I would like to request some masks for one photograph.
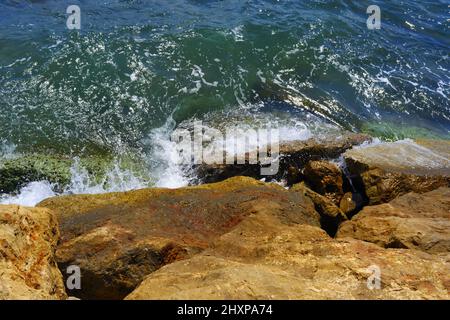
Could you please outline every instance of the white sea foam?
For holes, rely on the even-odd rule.
[[[125,191],[147,187],[147,183],[143,179],[138,177],[134,173],[127,169],[121,168],[117,160],[114,162],[112,167],[108,170],[103,178],[99,182],[95,182],[84,167],[80,165],[79,159],[75,158],[74,163],[71,168],[71,183],[64,189],[64,194],[90,194]]]
[[[79,158],[74,158],[73,164],[70,170],[71,174],[71,181],[62,192],[56,192],[58,186],[45,181],[32,182],[22,188],[17,194],[5,195],[0,198],[0,204],[16,204],[32,206],[49,197],[70,194],[95,194],[111,192],[119,192],[148,187],[148,182],[137,176],[130,170],[122,168],[118,161],[114,162],[110,169],[100,181],[94,179],[80,163]],[[174,188],[186,186],[196,178],[192,175],[191,167],[181,161],[177,143],[171,140],[171,135],[176,128],[176,122],[170,117],[164,126],[153,129],[144,143],[149,149],[145,150],[148,170],[151,174],[155,187]],[[311,131],[311,123],[294,120],[279,119],[269,114],[260,119],[231,121],[226,124],[221,121],[219,130],[225,134],[221,139],[208,141],[208,136],[203,142],[205,154],[213,144],[222,145],[230,145],[226,133],[228,129],[233,128],[245,133],[245,135],[237,135],[237,150],[252,150],[261,145],[272,143],[252,134],[257,134],[257,128],[266,129],[270,128],[275,129],[279,132],[280,141],[307,140],[317,133]],[[4,147],[2,149],[2,157],[14,156],[14,146]],[[194,121],[183,122],[183,127],[189,129]],[[214,127],[217,122],[206,121],[204,125]]]
[[[165,125],[159,128],[152,130],[146,142],[147,143],[152,146],[151,158],[150,161],[151,171],[156,180],[156,186],[166,188],[175,188],[185,186],[189,183],[189,179],[187,178],[183,168],[179,165],[180,161],[176,143],[171,140],[171,134],[175,126],[175,122],[170,118]]]
[[[20,190],[19,194],[15,195],[7,195],[0,198],[0,204],[16,204],[24,206],[34,206],[38,203],[47,198],[55,196],[57,194],[52,190],[53,186],[47,181],[35,181],[37,182],[32,182],[27,185]]]
[[[238,118],[231,121],[229,117],[226,124],[221,119],[226,115],[216,114],[201,122],[204,129],[208,128],[217,130],[221,132],[222,136],[209,136],[208,130],[204,130],[202,142],[203,150],[203,159],[214,159],[214,155],[217,150],[223,150],[224,146],[234,146],[229,139],[234,139],[234,134],[231,138],[225,134],[229,130],[238,130],[241,134],[237,135],[236,146],[236,150],[256,150],[257,147],[273,143],[275,141],[267,141],[267,137],[262,137],[258,136],[258,128],[263,129],[276,129],[279,133],[279,141],[305,140],[311,138],[313,134],[309,127],[303,122],[290,119],[287,122],[279,119],[272,114],[260,115],[257,117],[246,118],[241,120]],[[174,119],[170,118],[161,128],[153,129],[149,135],[143,142],[150,149],[145,152],[147,153],[150,171],[157,187],[174,188],[183,187],[196,180],[192,170],[191,163],[187,163],[182,154],[179,153],[179,146],[176,142],[171,140],[172,133],[177,129],[186,130],[193,133],[195,123],[199,123],[196,119],[186,120],[177,126]],[[232,153],[234,150],[225,150]]]
[[[47,181],[37,181],[29,183],[25,186],[16,194],[3,195],[0,199],[0,204],[16,204],[26,206],[33,206],[47,198],[59,195],[76,194],[97,194],[111,192],[120,192],[143,188],[148,186],[147,182],[137,176],[129,170],[121,168],[118,162],[114,162],[113,166],[105,174],[101,181],[95,182],[84,167],[81,166],[78,158],[75,158],[71,170],[71,181],[62,193],[54,191],[58,186]]]

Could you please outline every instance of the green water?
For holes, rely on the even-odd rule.
[[[165,140],[173,129],[197,118],[218,127],[237,122],[257,123],[260,127],[275,122],[285,127],[306,127],[314,133],[331,127],[365,132],[390,140],[421,137],[450,139],[449,60],[450,38],[447,1],[376,1],[382,11],[382,30],[368,30],[366,25],[368,1],[262,1],[175,0],[171,1],[71,1],[81,7],[82,30],[67,30],[66,3],[59,1],[0,1],[0,144],[19,153],[44,152],[73,157],[86,154],[111,156],[136,154],[149,165],[152,175],[169,159]]]

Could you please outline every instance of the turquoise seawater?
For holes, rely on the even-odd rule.
[[[277,118],[294,127],[298,124],[313,128],[333,126],[355,131],[365,131],[390,139],[420,136],[449,138],[450,128],[450,14],[449,1],[439,0],[402,1],[288,0],[135,0],[76,1],[44,0],[37,1],[1,0],[0,5],[0,143],[4,146],[13,146],[18,153],[45,150],[66,154],[106,152],[121,153],[131,151],[141,153],[156,167],[167,159],[163,137],[180,124],[196,119],[222,124],[235,121],[263,123]],[[68,30],[66,8],[73,3],[81,8],[81,30]],[[367,29],[367,6],[377,4],[381,10],[381,30]]]

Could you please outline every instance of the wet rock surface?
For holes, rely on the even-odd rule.
[[[142,165],[134,156],[122,155],[115,161],[111,155],[88,156],[77,158],[55,154],[36,153],[36,154],[15,155],[10,158],[0,159],[0,195],[3,193],[14,193],[18,191],[27,184],[31,182],[42,181],[46,181],[52,184],[55,191],[62,192],[72,181],[74,170],[82,171],[88,176],[92,183],[101,183],[105,178],[107,172],[117,166],[123,170],[127,169],[131,173],[142,178],[144,180],[149,180]],[[77,175],[81,172],[75,172]]]
[[[261,175],[261,163],[250,164],[247,160],[256,158],[255,151],[239,156],[244,164],[233,164],[231,165],[219,164],[224,162],[222,156],[217,160],[216,164],[205,164],[194,166],[194,172],[200,182],[205,183],[210,183],[224,180],[234,176],[246,176],[253,177],[257,179],[265,178],[269,180],[273,178],[276,179],[287,179],[290,185],[300,182],[302,180],[302,176],[300,172],[309,161],[313,160],[330,159],[339,157],[344,152],[352,147],[373,140],[369,135],[348,132],[344,132],[339,135],[331,137],[313,138],[303,141],[281,142],[279,148],[279,170],[271,176],[265,176]]]
[[[67,185],[70,181],[70,169],[72,162],[71,160],[67,158],[49,157],[41,155],[32,155],[28,156],[4,160],[0,162],[0,193],[9,193],[17,191],[27,183],[34,181],[46,180],[52,183],[60,184],[62,186]]]
[[[0,300],[6,299],[31,300],[58,300],[66,298],[62,276],[55,262],[55,252],[59,234],[58,226],[56,218],[49,210],[41,208],[29,208],[12,205],[8,206],[0,205]]]
[[[37,181],[47,181],[56,185],[58,190],[61,191],[70,183],[72,175],[71,168],[74,164],[74,160],[67,156],[39,154],[31,154],[27,155],[19,155],[10,159],[0,160],[0,193],[10,193],[15,192],[30,182]],[[90,173],[93,177],[102,175],[106,172],[110,159],[99,157],[89,157],[79,160],[80,166],[86,169],[86,172]]]
[[[441,186],[450,186],[450,141],[441,140],[420,140],[416,141],[402,141],[372,145],[365,147],[348,150],[344,155],[349,174],[362,189],[370,205],[386,203],[401,195],[411,192],[421,193],[433,190]]]

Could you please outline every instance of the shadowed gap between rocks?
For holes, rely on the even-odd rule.
[[[110,267],[110,270],[103,270],[103,274],[98,274],[95,270],[83,269],[81,282],[90,284],[81,290],[65,288],[68,296],[89,300],[122,300],[132,291],[129,286],[133,286],[127,278],[130,273],[129,267],[133,268],[133,266],[145,264],[146,268],[141,272],[140,276],[143,277],[156,271],[165,265],[184,259],[188,256],[187,251],[183,248],[172,243],[170,243],[160,250],[144,250],[134,249],[118,259],[115,264],[117,269]],[[71,275],[66,272],[71,263],[58,262],[58,266],[63,276],[65,284]],[[113,277],[123,278],[123,281],[113,281]],[[118,272],[118,265],[121,265],[122,270]]]

